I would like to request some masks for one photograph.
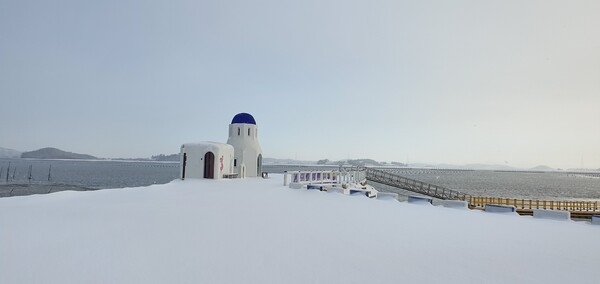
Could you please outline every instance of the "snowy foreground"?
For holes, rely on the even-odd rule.
[[[204,180],[175,181],[169,184],[139,188],[104,190],[89,192],[60,192],[51,194],[0,199],[0,283],[596,283],[600,282],[600,227],[578,222],[556,221],[406,203],[315,191],[295,190],[282,186],[282,176],[275,176],[268,180],[256,179],[212,181]]]

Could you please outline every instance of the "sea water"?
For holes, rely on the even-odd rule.
[[[26,159],[0,159],[0,197],[52,192],[63,190],[94,190],[110,188],[136,187],[167,183],[179,177],[179,162],[173,162],[94,160],[48,160]],[[600,200],[600,178],[590,175],[559,172],[534,173],[528,172],[463,171],[425,169],[401,169],[399,175],[456,190],[476,196],[534,199],[563,200]],[[304,170],[337,170],[338,166],[264,165],[262,170],[273,173],[281,173],[285,171]],[[397,192],[401,195],[407,195],[412,193],[383,185],[372,183],[375,188],[381,191]],[[28,172],[31,165],[31,180]],[[6,179],[9,162],[8,181]]]
[[[516,171],[512,172],[484,170],[458,170],[436,169],[403,168],[396,170],[398,174],[404,177],[456,190],[473,196],[515,198],[520,199],[563,200],[593,201],[600,200],[600,173],[591,174],[587,173],[552,172],[522,172]],[[294,171],[307,171],[323,169],[337,170],[336,166],[321,167],[317,166],[288,166],[284,165],[270,166],[265,165],[265,170],[273,172]],[[400,199],[414,193],[378,183],[368,182],[380,191],[393,192],[400,194]]]
[[[177,178],[179,174],[179,163],[167,162],[138,161],[86,160],[48,160],[26,159],[0,159],[0,197],[53,192],[63,190],[93,190],[111,188],[136,187],[167,183]],[[31,175],[28,173],[31,166]]]

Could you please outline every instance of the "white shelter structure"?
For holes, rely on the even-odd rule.
[[[181,146],[180,162],[180,175],[181,179],[190,178],[196,178],[219,179],[226,177],[233,172],[234,148],[230,145],[222,143],[210,142],[202,142],[200,143],[186,143]]]
[[[186,143],[181,146],[180,155],[180,179],[193,178],[219,179],[235,177],[236,176],[241,178],[262,176],[262,151],[258,142],[256,122],[252,115],[245,113],[240,113],[235,115],[229,127],[229,136],[227,144],[214,142]]]
[[[229,127],[229,137],[227,143],[233,146],[235,150],[234,166],[234,170],[238,175],[240,177],[254,177],[261,176],[262,172],[262,151],[258,141],[257,128],[256,122],[253,116],[247,113],[240,113],[235,115]]]

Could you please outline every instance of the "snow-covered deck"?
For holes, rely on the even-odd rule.
[[[0,283],[596,283],[600,277],[600,243],[600,226],[576,222],[539,219],[398,202],[392,198],[375,199],[359,196],[291,189],[281,185],[282,177],[276,175],[270,179],[196,180],[175,181],[169,184],[138,188],[105,190],[89,192],[67,192],[0,199]]]

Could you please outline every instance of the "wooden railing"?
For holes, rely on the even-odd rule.
[[[512,198],[484,197],[472,196],[458,191],[408,178],[401,176],[396,173],[384,170],[371,168],[367,168],[366,172],[368,180],[403,189],[417,193],[441,199],[461,200],[468,201],[470,208],[483,208],[486,204],[499,205],[511,205],[520,210],[546,209],[551,210],[561,210],[573,212],[590,212],[588,213],[600,212],[600,202],[596,201],[567,201],[545,200],[516,199]]]
[[[517,209],[530,210],[537,209],[560,210],[575,212],[600,212],[599,201],[567,201],[545,200],[516,199],[492,197],[477,197],[471,196],[469,200],[468,199],[470,208],[483,208],[486,204],[501,205],[512,205]]]

